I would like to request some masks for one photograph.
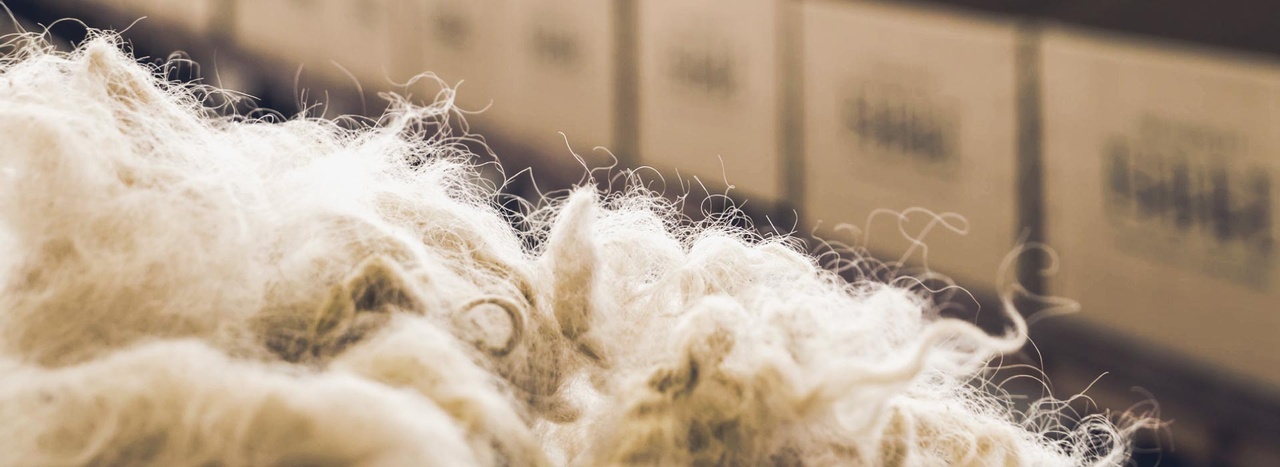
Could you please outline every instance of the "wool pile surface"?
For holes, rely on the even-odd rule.
[[[448,101],[421,107],[398,101],[379,122],[354,128],[323,119],[222,117],[205,105],[216,89],[165,82],[122,50],[119,38],[99,32],[73,52],[56,52],[37,35],[9,36],[0,72],[0,466],[72,466],[787,465],[1119,465],[1127,458],[1128,430],[1099,417],[1060,425],[1052,401],[1027,414],[975,381],[992,358],[1018,350],[1026,341],[1023,320],[1010,311],[1006,334],[988,335],[966,322],[941,317],[921,293],[885,283],[844,281],[787,237],[767,238],[713,222],[691,223],[663,198],[634,186],[609,193],[588,187],[542,200],[516,223],[499,207],[496,187],[479,182],[478,160],[441,129],[451,110]]]

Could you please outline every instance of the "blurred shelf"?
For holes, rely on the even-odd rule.
[[[913,3],[929,5],[943,5],[990,13],[1064,22],[1076,25],[1155,38],[1222,47],[1280,57],[1280,2],[1248,0],[1226,0],[1212,1],[1178,0],[1155,1],[1145,0],[908,0]]]

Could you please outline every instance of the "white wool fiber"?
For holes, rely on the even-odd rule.
[[[478,182],[478,163],[441,129],[452,111],[447,101],[421,108],[399,101],[379,123],[352,130],[328,120],[298,118],[282,122],[217,116],[200,99],[216,89],[166,83],[122,51],[115,35],[95,34],[73,53],[54,52],[39,35],[10,36],[0,68],[0,365],[0,465],[282,466],[287,465],[1119,465],[1126,459],[1128,430],[1092,417],[1067,430],[1048,412],[1022,415],[972,382],[991,358],[1018,350],[1025,341],[1025,325],[1013,311],[1006,335],[989,336],[966,322],[939,317],[925,296],[893,285],[845,282],[785,238],[767,239],[713,222],[690,223],[657,195],[635,187],[615,194],[582,187],[527,214],[524,229],[514,228],[497,206],[497,190]]]

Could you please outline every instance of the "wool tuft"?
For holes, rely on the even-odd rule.
[[[37,34],[9,36],[0,65],[0,355],[0,465],[362,465],[1120,465],[1127,459],[1130,427],[1091,417],[1067,429],[1050,413],[1024,414],[973,382],[992,358],[1016,351],[1027,341],[1024,322],[1010,307],[1006,334],[989,336],[967,322],[940,317],[924,295],[895,285],[844,281],[788,238],[765,238],[715,222],[691,223],[657,195],[636,187],[612,194],[587,187],[544,200],[514,227],[494,188],[478,182],[480,163],[445,132],[450,100],[421,108],[399,100],[379,122],[356,129],[323,119],[260,119],[219,116],[203,104],[218,89],[169,83],[122,51],[119,37],[98,32],[73,52],[56,52]]]

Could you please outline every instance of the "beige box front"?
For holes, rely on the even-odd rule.
[[[436,79],[423,77],[410,89],[418,102],[431,101],[445,85],[457,90],[455,102],[461,109],[468,111],[482,110],[493,102],[500,69],[496,67],[498,54],[506,38],[498,28],[494,27],[495,19],[505,11],[511,0],[396,0],[397,4],[392,14],[393,30],[392,48],[395,53],[392,62],[395,79],[402,82],[425,73],[432,73]],[[485,121],[491,114],[486,112],[472,117],[468,120]]]
[[[322,27],[308,32],[312,40],[323,47],[318,70],[332,83],[348,83],[355,88],[357,83],[365,90],[382,91],[392,89],[393,60],[400,60],[408,55],[393,47],[391,25],[394,11],[406,6],[399,0],[322,0],[320,4],[322,20]]]
[[[234,15],[235,33],[237,45],[258,55],[274,59],[274,64],[283,69],[293,71],[302,66],[314,68],[320,63],[331,59],[326,38],[329,34],[342,34],[338,31],[325,31],[324,4],[327,0],[236,0]]]
[[[779,142],[780,94],[778,49],[780,1],[774,0],[647,0],[638,2],[639,92],[639,141],[640,161],[668,177],[667,191],[679,188],[673,177],[678,174],[686,186],[698,180],[712,193],[722,193],[730,184],[735,188],[729,193],[766,206],[778,200],[783,190]]]
[[[172,24],[191,32],[199,34],[208,34],[214,16],[226,8],[231,0],[132,0],[148,14],[165,23]]]
[[[1280,273],[1277,269],[1272,184],[1280,162],[1280,69],[1276,64],[1226,58],[1224,53],[1181,51],[1067,30],[1048,32],[1043,42],[1046,225],[1049,241],[1061,254],[1061,272],[1051,283],[1053,293],[1080,300],[1083,319],[1133,337],[1142,344],[1168,350],[1260,382],[1280,386],[1280,315],[1275,304],[1280,297]]]
[[[570,147],[592,160],[605,159],[593,146],[610,146],[614,129],[615,75],[615,2],[603,0],[506,0],[505,7],[493,13],[495,23],[487,26],[503,33],[493,67],[489,73],[494,79],[494,97],[488,118],[497,124],[499,129],[522,146],[561,162],[573,160]]]
[[[810,223],[821,223],[820,235],[847,243],[865,244],[877,259],[894,262],[908,255],[913,268],[925,266],[979,292],[993,292],[1002,260],[1011,250],[1020,231],[1017,216],[1017,134],[1015,64],[1017,36],[1013,24],[949,13],[845,1],[807,1],[803,11],[805,150],[803,178],[805,215]],[[915,208],[963,216],[965,220],[949,219],[957,228],[968,224],[968,235],[959,235],[939,225],[929,228],[933,216]],[[836,225],[847,224],[861,230],[855,239]],[[907,215],[903,223],[894,215],[870,215],[887,209]],[[907,237],[921,237],[928,248],[914,247]]]
[[[103,5],[115,11],[133,18],[147,17],[146,21],[158,22],[166,26],[180,28],[192,33],[202,34],[207,32],[214,14],[230,0],[58,0],[59,3],[71,5],[78,3],[93,3]],[[123,29],[126,25],[115,25],[115,27]]]

